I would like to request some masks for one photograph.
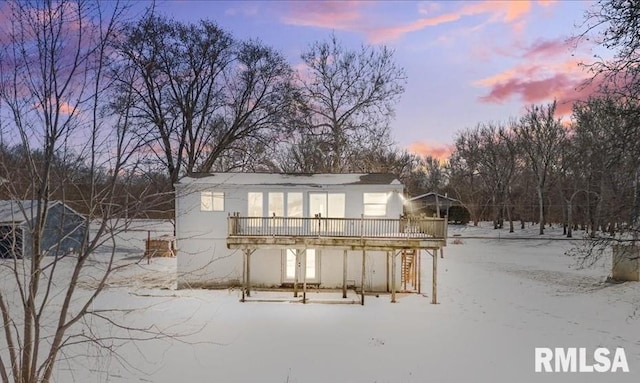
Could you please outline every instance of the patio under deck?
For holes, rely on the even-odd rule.
[[[312,218],[282,217],[241,217],[238,213],[228,217],[228,228],[227,247],[231,249],[241,249],[243,253],[243,283],[242,302],[246,296],[250,296],[251,285],[250,278],[250,258],[256,249],[296,249],[296,263],[306,264],[306,254],[304,250],[308,248],[319,248],[343,250],[343,299],[347,294],[347,250],[362,250],[361,304],[364,304],[365,284],[366,251],[387,251],[387,267],[391,258],[391,283],[389,283],[389,270],[387,270],[387,286],[391,286],[391,302],[396,302],[396,256],[402,255],[402,279],[406,287],[406,281],[410,275],[414,285],[420,294],[420,251],[424,250],[433,257],[433,272],[432,303],[437,303],[437,252],[446,246],[447,228],[447,220],[443,218],[425,218],[401,217],[397,219],[381,218],[324,218],[319,216]],[[302,284],[303,290],[302,302],[306,303],[307,283],[303,265],[301,275],[296,271],[294,286],[294,297],[298,296],[298,283]]]

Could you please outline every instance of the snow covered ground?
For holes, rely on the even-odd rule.
[[[605,284],[610,269],[606,259],[590,269],[577,269],[574,259],[563,254],[577,242],[562,240],[559,231],[549,230],[541,240],[533,226],[509,235],[507,230],[493,231],[486,222],[481,228],[451,226],[449,232],[461,244],[448,243],[444,259],[439,259],[439,305],[430,305],[431,259],[423,254],[423,291],[425,295],[402,295],[397,304],[390,304],[388,296],[367,296],[365,306],[355,305],[239,302],[239,290],[175,290],[175,259],[154,259],[148,266],[145,261],[114,275],[110,286],[95,304],[95,308],[136,308],[118,313],[118,319],[133,326],[152,325],[178,337],[139,342],[114,342],[123,361],[103,351],[100,358],[86,357],[61,362],[54,377],[60,382],[379,382],[640,382],[640,283]],[[586,347],[591,354],[596,347],[624,348],[630,369],[630,373],[534,373],[534,347]],[[123,259],[133,259],[141,254],[146,232],[142,229],[121,235]],[[124,336],[121,330],[102,326],[95,331]],[[88,349],[85,353],[91,356],[96,353]],[[530,237],[535,239],[508,239]]]

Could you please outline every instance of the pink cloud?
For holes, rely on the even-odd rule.
[[[518,99],[522,101],[526,104],[536,104],[550,102],[554,100],[558,101],[556,112],[558,116],[569,116],[574,103],[579,100],[584,100],[595,92],[598,85],[594,83],[586,84],[587,75],[578,76],[571,73],[573,71],[563,72],[560,71],[542,78],[526,78],[525,76],[519,77],[515,76],[504,81],[498,82],[492,85],[489,93],[484,96],[480,97],[480,101],[488,103],[501,103],[513,99]]]
[[[487,103],[502,103],[512,99],[519,99],[528,104],[533,103],[547,102],[557,98],[559,105],[566,101],[566,106],[558,105],[559,109],[564,108],[563,112],[570,111],[572,102],[583,95],[583,91],[577,91],[589,76],[579,65],[583,59],[569,56],[571,42],[565,38],[538,40],[527,46],[516,48],[509,57],[519,58],[521,62],[513,67],[489,77],[476,81],[476,85],[489,88],[488,93],[480,97],[480,101]]]
[[[345,30],[353,30],[363,23],[363,17],[361,13],[361,7],[367,3],[352,1],[309,1],[307,2],[294,2],[290,3],[289,13],[283,17],[283,21],[287,24]]]
[[[408,151],[421,156],[431,156],[438,159],[442,161],[447,160],[450,156],[453,150],[452,146],[443,144],[435,143],[429,143],[425,141],[417,141],[408,145]]]
[[[375,43],[398,39],[404,34],[421,30],[425,28],[453,22],[469,16],[484,15],[488,15],[488,22],[493,23],[503,23],[511,25],[517,31],[521,31],[525,24],[524,17],[532,11],[532,2],[528,0],[516,1],[490,1],[481,1],[471,2],[456,11],[435,16],[426,17],[403,25],[373,29],[367,32],[369,39]],[[420,13],[428,13],[423,11]]]
[[[396,40],[406,33],[414,32],[425,28],[455,21],[463,16],[459,14],[452,13],[431,17],[423,18],[415,21],[408,24],[383,28],[379,28],[371,30],[368,33],[369,40],[375,43],[392,40]]]
[[[472,2],[467,6],[462,9],[461,13],[465,15],[490,14],[492,21],[501,21],[505,23],[511,23],[519,20],[531,11],[532,7],[531,1],[525,0],[521,1],[490,1]]]
[[[457,21],[464,17],[486,15],[488,22],[510,24],[516,30],[521,29],[525,24],[525,16],[532,11],[532,1],[528,0],[514,1],[500,1],[487,0],[466,3],[455,11],[438,14],[440,6],[430,6],[422,4],[418,5],[418,14],[426,16],[403,24],[379,27],[374,27],[374,21],[363,12],[368,6],[375,6],[376,2],[342,1],[324,1],[292,2],[289,6],[289,13],[281,19],[287,24],[356,31],[366,34],[370,42],[377,43],[395,40],[408,33],[415,32],[426,28]]]
[[[524,101],[528,103],[534,103],[551,98],[559,93],[565,88],[577,86],[578,82],[563,73],[559,73],[543,79],[526,79],[512,78],[506,81],[498,83],[492,87],[491,91],[486,95],[480,98],[481,101],[491,103],[501,103],[515,96],[519,96]]]
[[[528,59],[532,59],[550,57],[566,56],[569,52],[571,47],[571,42],[563,38],[557,38],[559,39],[542,40],[538,40],[530,46],[526,48],[526,51],[522,55],[523,58]]]

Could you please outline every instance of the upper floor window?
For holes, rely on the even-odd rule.
[[[200,209],[202,211],[224,211],[224,192],[218,192],[204,191],[200,193],[201,202]]]
[[[248,192],[248,204],[247,215],[250,217],[263,217],[264,214],[263,209],[263,193],[259,192]]]
[[[328,218],[345,218],[345,193],[309,193],[309,216],[314,218],[318,213],[321,217]]]
[[[387,212],[386,210],[387,204],[387,193],[364,193],[363,198],[363,212],[365,216],[386,216]]]

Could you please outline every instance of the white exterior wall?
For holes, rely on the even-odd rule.
[[[229,250],[225,244],[228,230],[227,216],[237,211],[242,216],[247,216],[248,192],[263,192],[263,216],[268,216],[268,192],[303,192],[303,215],[309,217],[308,193],[318,192],[345,193],[345,218],[359,218],[363,213],[363,193],[389,192],[386,218],[398,218],[402,213],[402,184],[375,185],[365,184],[316,186],[308,185],[237,185],[192,183],[176,185],[176,229],[178,252],[178,285],[182,288],[206,286],[211,287],[226,287],[240,284],[242,280],[242,269],[243,255],[241,250]],[[285,268],[284,259],[284,250],[258,249],[251,256],[251,286],[273,287],[282,285]],[[316,249],[320,262],[319,268],[320,288],[337,288],[342,286],[343,270],[343,250]],[[367,251],[365,278],[365,289],[369,291],[384,291],[386,287],[386,252]],[[347,281],[349,285],[361,286],[362,251],[348,251]],[[200,211],[200,191],[224,192],[224,211]],[[397,288],[400,288],[400,257],[397,257]]]

